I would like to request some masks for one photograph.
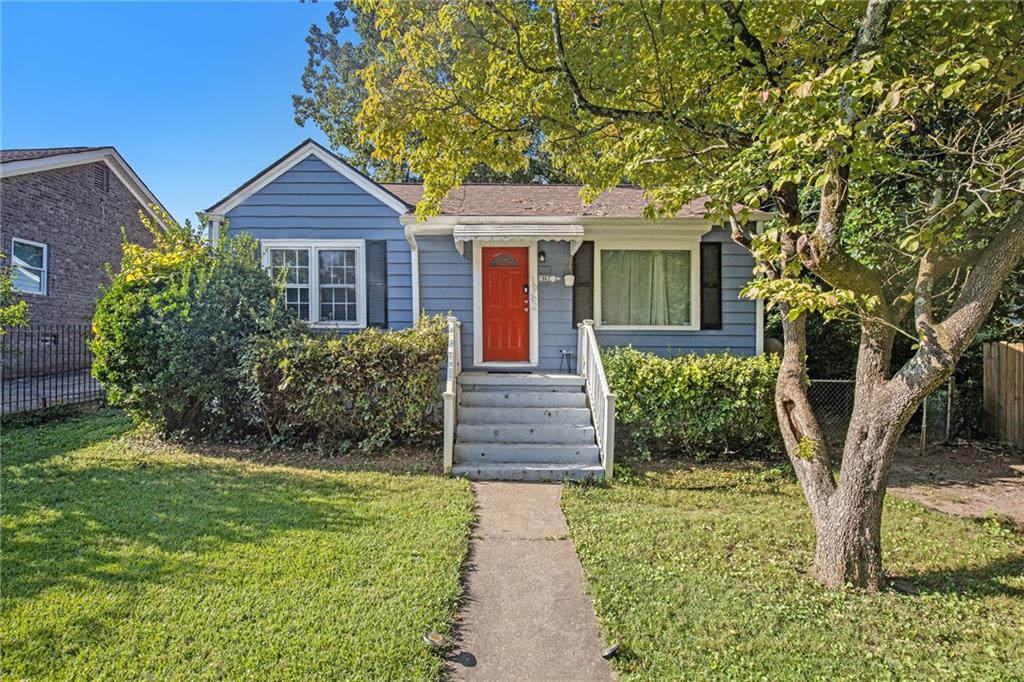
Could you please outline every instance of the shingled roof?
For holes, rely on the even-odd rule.
[[[15,161],[21,161],[38,159],[102,149],[102,147],[67,147],[65,148],[12,149],[8,150],[0,150],[0,163],[5,163]]]
[[[641,189],[633,187],[617,187],[607,191],[591,204],[584,203],[579,196],[581,185],[553,184],[466,184],[454,190],[442,201],[441,215],[476,216],[574,216],[632,218],[642,218],[644,209],[648,203]],[[383,187],[409,205],[415,205],[423,195],[423,185],[416,183],[382,183]],[[704,218],[707,197],[688,202],[677,214],[677,218]]]

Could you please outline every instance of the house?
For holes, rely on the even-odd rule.
[[[287,272],[286,305],[313,327],[342,331],[372,326],[393,329],[409,326],[419,313],[451,315],[446,468],[480,478],[551,478],[611,475],[615,413],[599,361],[598,348],[627,345],[661,354],[723,352],[750,355],[762,352],[762,311],[759,303],[738,297],[752,273],[753,258],[724,231],[705,220],[702,201],[688,204],[674,218],[653,222],[642,218],[646,202],[640,189],[619,186],[588,206],[579,200],[579,187],[559,185],[464,185],[444,199],[440,215],[418,223],[413,210],[423,191],[419,184],[376,184],[317,143],[306,140],[204,213],[213,239],[245,232],[259,238],[266,267]]]
[[[0,248],[8,265],[13,267],[13,283],[20,296],[29,303],[32,324],[89,324],[100,289],[100,284],[107,281],[106,264],[118,265],[121,257],[122,226],[131,242],[148,243],[151,237],[139,220],[140,209],[157,219],[151,206],[160,206],[159,201],[113,147],[75,147],[63,148],[3,150],[0,154]]]
[[[139,222],[140,209],[159,220],[160,203],[114,147],[73,147],[69,148],[19,149],[0,151],[0,251],[5,255],[1,265],[12,269],[12,282],[19,298],[28,302],[31,328],[19,331],[16,340],[6,339],[2,361],[5,378],[72,371],[88,366],[90,358],[84,344],[101,286],[108,279],[106,265],[119,266],[122,250],[122,228],[129,241],[149,244],[150,234]]]

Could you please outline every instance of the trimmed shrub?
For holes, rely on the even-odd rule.
[[[772,355],[741,357],[728,354],[694,355],[665,358],[628,348],[609,349],[602,357],[611,388],[616,394],[616,418],[626,450],[644,456],[652,454],[691,456],[700,459],[726,454],[749,456],[775,455],[782,450],[773,401],[774,390],[780,359]]]
[[[282,335],[295,324],[278,303],[279,289],[259,263],[257,243],[247,235],[223,240],[215,248],[204,243],[187,225],[179,226],[165,215],[166,231],[143,217],[155,240],[151,248],[125,242],[121,268],[104,291],[94,315],[92,350],[95,356],[93,374],[106,389],[110,403],[126,409],[136,422],[146,424],[163,432],[220,437],[242,435],[249,427],[247,406],[238,381],[239,357],[254,339]]]
[[[323,452],[342,452],[357,446],[364,450],[374,450],[390,443],[437,442],[442,425],[438,417],[441,407],[440,375],[448,352],[445,318],[438,316],[420,321],[414,328],[383,332],[372,328],[341,336],[323,335],[262,341],[251,346],[243,357],[244,382],[253,410],[251,421],[265,429],[275,442],[301,446],[312,445]]]

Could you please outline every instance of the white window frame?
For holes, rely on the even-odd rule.
[[[338,329],[360,329],[366,327],[366,273],[365,240],[322,240],[292,239],[265,239],[260,241],[263,267],[270,269],[270,250],[282,249],[308,250],[310,258],[310,320],[304,321],[312,327]],[[320,321],[319,252],[328,250],[354,250],[356,270],[356,299],[357,317],[356,322]]]
[[[11,251],[8,255],[9,262],[12,269],[17,268],[14,264],[14,244],[19,243],[35,247],[41,247],[43,252],[41,279],[41,291],[36,291],[27,290],[19,288],[12,280],[12,288],[20,293],[27,295],[44,296],[48,295],[48,248],[47,244],[34,241],[22,238],[12,237],[11,244]]]
[[[700,278],[699,263],[700,237],[693,238],[663,239],[602,240],[595,240],[594,273],[594,300],[593,305],[595,321],[595,328],[611,331],[695,331],[700,329]],[[616,251],[626,250],[647,251],[690,251],[691,323],[687,325],[602,325],[601,296],[602,281],[601,268],[601,254],[603,250]]]

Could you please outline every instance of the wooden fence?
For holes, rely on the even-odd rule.
[[[1010,443],[1019,448],[1024,448],[1024,343],[988,342],[983,346],[984,368],[983,372],[984,408],[989,431],[1001,441]]]

